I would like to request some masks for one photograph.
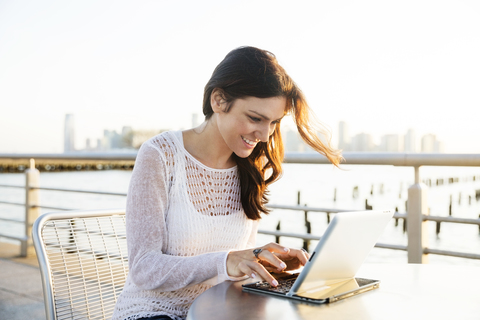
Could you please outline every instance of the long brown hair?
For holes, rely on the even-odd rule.
[[[252,96],[259,98],[266,98],[282,96],[286,97],[286,106],[285,113],[291,113],[298,130],[303,140],[311,147],[328,158],[331,163],[338,166],[342,158],[340,151],[333,148],[330,143],[330,134],[314,117],[302,92],[278,63],[274,54],[267,51],[252,47],[240,47],[230,52],[215,69],[204,90],[203,112],[207,121],[212,116],[213,112],[210,102],[210,97],[214,89],[220,89],[227,105],[224,111],[228,112],[236,99]],[[280,123],[277,123],[273,133],[269,138],[268,142],[259,142],[250,155],[245,158],[241,158],[234,154],[238,169],[241,189],[241,200],[244,211],[249,219],[256,220],[261,218],[260,214],[270,212],[266,207],[267,199],[267,186],[279,178],[282,172],[281,166],[284,156],[284,149],[280,129]],[[325,139],[320,139],[316,132],[321,132]],[[267,170],[269,174],[266,178]]]

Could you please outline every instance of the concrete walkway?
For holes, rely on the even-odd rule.
[[[46,320],[43,296],[41,277],[36,257],[33,252],[25,258],[19,257],[19,246],[8,243],[0,242],[0,319],[11,320],[23,320],[27,319],[36,320]]]

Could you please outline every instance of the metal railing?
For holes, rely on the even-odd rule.
[[[480,226],[480,219],[471,219],[448,217],[430,216],[428,211],[427,186],[421,182],[420,170],[421,166],[480,166],[480,154],[430,154],[388,153],[343,153],[347,164],[408,166],[413,167],[415,172],[414,183],[408,190],[407,213],[395,212],[394,219],[403,219],[406,223],[408,246],[377,243],[377,247],[389,249],[408,251],[408,263],[428,263],[428,255],[433,254],[472,259],[480,259],[480,254],[441,250],[429,248],[426,224],[429,220],[438,223],[449,223],[472,224]],[[126,193],[119,193],[53,188],[39,188],[39,172],[35,167],[35,159],[46,162],[61,160],[65,162],[94,161],[108,161],[112,162],[125,161],[135,161],[136,153],[73,153],[69,154],[1,154],[0,158],[16,161],[30,160],[30,167],[25,171],[26,179],[26,186],[18,186],[0,185],[0,187],[25,188],[26,192],[26,203],[17,203],[5,201],[0,201],[0,203],[25,206],[25,219],[21,221],[7,218],[0,218],[0,221],[25,224],[25,234],[18,236],[0,234],[0,236],[21,241],[21,254],[26,256],[27,248],[31,245],[30,232],[34,220],[38,217],[40,208],[59,210],[71,210],[77,208],[61,208],[41,206],[38,199],[38,191],[43,190],[99,194],[103,195],[126,196]],[[319,154],[309,153],[288,153],[285,158],[284,163],[311,164],[329,164],[328,160]],[[268,208],[282,210],[292,210],[305,212],[321,212],[326,213],[328,221],[330,214],[348,210],[299,206],[276,205],[272,204]],[[304,240],[304,244],[314,240],[319,240],[320,236],[269,230],[259,230],[259,233],[278,237],[292,237]]]

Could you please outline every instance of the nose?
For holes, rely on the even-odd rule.
[[[263,142],[268,142],[269,136],[273,133],[275,129],[275,125],[270,126],[270,125],[266,124],[268,125],[262,125],[261,128],[258,129],[256,133],[256,139],[257,139]]]

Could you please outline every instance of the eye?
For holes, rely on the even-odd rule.
[[[257,117],[249,116],[250,119],[254,122],[260,122],[261,120],[261,119]]]

